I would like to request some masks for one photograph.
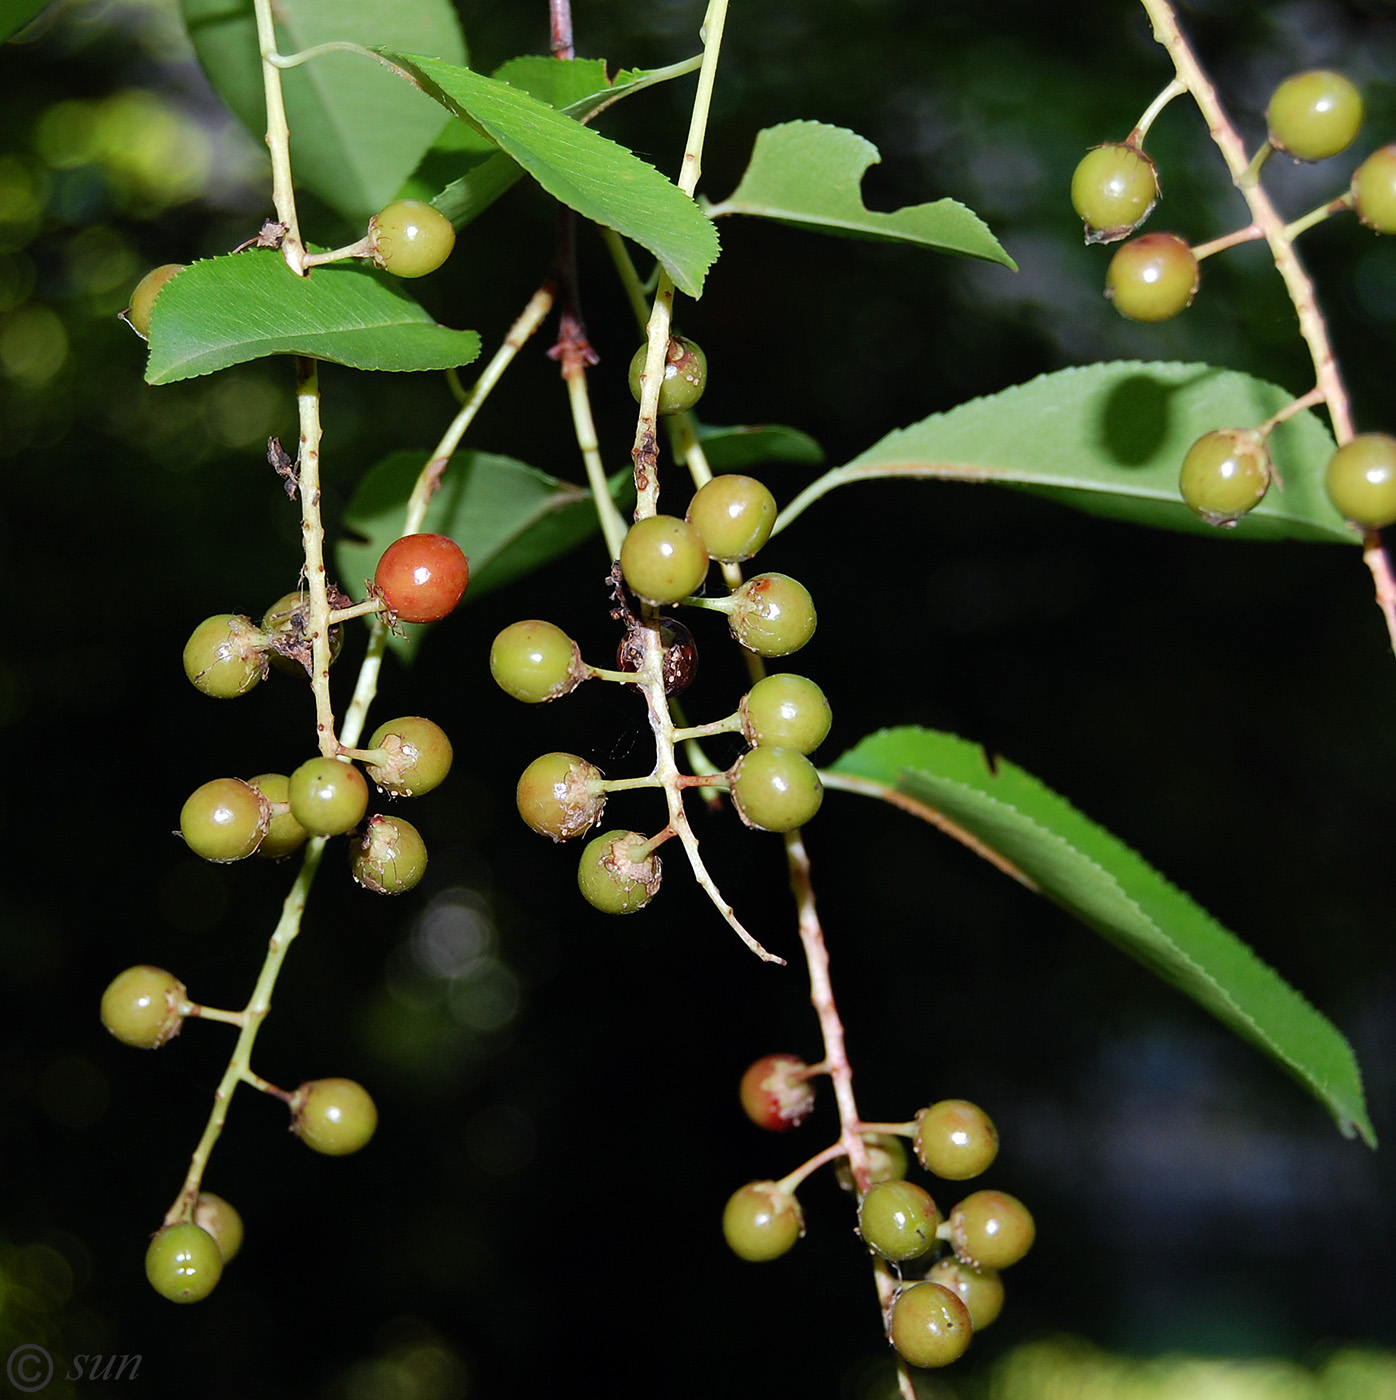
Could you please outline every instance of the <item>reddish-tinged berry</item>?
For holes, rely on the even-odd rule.
[[[672,697],[682,694],[696,678],[698,666],[698,652],[691,632],[686,626],[672,618],[662,616],[659,620],[661,642],[664,648],[662,672],[666,695]],[[637,673],[643,665],[643,625],[637,623],[630,627],[617,652],[617,670]]]
[[[180,1007],[186,1002],[186,988],[174,975],[163,969],[148,965],[140,965],[126,969],[113,980],[104,992],[101,1003],[101,1021],[110,1033],[125,1044],[140,1048],[157,1049],[180,1032],[185,1017]]]
[[[582,835],[601,819],[606,803],[601,771],[578,755],[562,752],[541,755],[527,767],[517,783],[516,798],[519,813],[530,828],[559,842]]]
[[[745,1113],[757,1126],[773,1131],[785,1131],[799,1126],[809,1115],[815,1105],[815,1090],[808,1076],[809,1066],[798,1057],[790,1054],[771,1054],[758,1059],[743,1074],[740,1085],[740,1100]]]
[[[893,1345],[902,1358],[911,1365],[923,1368],[936,1368],[950,1364],[962,1357],[970,1342],[973,1329],[969,1310],[958,1295],[937,1283],[913,1283],[900,1291],[893,1305],[889,1334]]]
[[[784,1255],[803,1234],[803,1215],[797,1199],[773,1181],[754,1181],[741,1188],[730,1197],[723,1214],[723,1232],[729,1246],[740,1258],[753,1262],[765,1262]]]
[[[914,1148],[919,1161],[931,1174],[946,1180],[965,1180],[979,1175],[988,1168],[997,1155],[999,1143],[997,1130],[987,1114],[975,1104],[958,1098],[936,1102],[918,1114]]]
[[[995,1190],[982,1190],[973,1193],[955,1206],[950,1215],[951,1243],[957,1258],[974,1268],[996,1270],[1008,1267],[1022,1258],[1032,1246],[1035,1236],[1035,1224],[1026,1207],[1013,1196]]]
[[[784,656],[799,650],[813,637],[817,623],[817,617],[810,594],[798,581],[784,574],[773,573],[755,576],[732,595],[733,606],[728,615],[730,631],[740,644],[759,655],[766,657]]]
[[[381,557],[375,571],[374,586],[400,621],[419,623],[439,621],[451,613],[464,595],[469,580],[469,568],[466,556],[454,540],[442,534],[424,533],[401,537],[388,546]]]
[[[147,1250],[145,1265],[148,1280],[158,1293],[172,1302],[185,1303],[200,1301],[212,1292],[221,1277],[224,1258],[213,1236],[191,1221],[165,1226],[155,1235]]]
[[[637,831],[613,830],[593,839],[584,849],[578,869],[578,884],[583,897],[598,910],[613,914],[627,914],[643,908],[658,891],[661,883],[662,869],[660,858],[653,853],[637,856],[636,851],[648,847],[650,838]]]
[[[301,1084],[292,1097],[290,1106],[293,1115],[291,1129],[312,1149],[325,1155],[347,1155],[358,1151],[370,1140],[377,1126],[377,1109],[370,1095],[357,1082],[343,1078],[327,1078]]]
[[[1200,278],[1198,262],[1187,243],[1172,233],[1157,233],[1140,236],[1122,245],[1115,254],[1107,270],[1106,293],[1120,313],[1129,319],[1142,322],[1158,322],[1177,316],[1190,305],[1196,293]]]
[[[512,624],[499,633],[491,647],[490,666],[492,676],[505,692],[526,703],[540,703],[557,699],[569,693],[588,677],[575,642],[561,629],[546,621],[529,620]]]

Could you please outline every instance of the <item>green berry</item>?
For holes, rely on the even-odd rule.
[[[622,544],[619,560],[626,584],[641,598],[655,604],[672,604],[696,592],[706,578],[709,560],[702,536],[687,522],[671,516],[655,515],[638,520],[629,529]]]
[[[270,805],[270,821],[267,831],[257,849],[258,856],[273,859],[281,859],[299,849],[310,835],[291,812],[289,806],[289,777],[283,774],[267,773],[247,780],[249,784],[264,796]]]
[[[1260,503],[1268,489],[1271,474],[1269,456],[1262,439],[1252,430],[1221,429],[1204,435],[1189,449],[1181,469],[1179,487],[1184,502],[1207,523],[1216,526],[1230,526]]]
[[[377,1126],[377,1111],[371,1096],[357,1082],[343,1078],[327,1078],[301,1084],[293,1094],[290,1105],[293,1117],[290,1129],[315,1151],[325,1155],[346,1155],[359,1151],[370,1140]]]
[[[512,624],[499,633],[491,647],[490,666],[492,677],[511,696],[527,703],[539,703],[553,700],[569,693],[588,676],[576,643],[561,629],[546,621],[530,620]]]
[[[938,1368],[958,1360],[969,1346],[973,1329],[969,1310],[958,1295],[937,1283],[924,1282],[909,1285],[899,1292],[893,1306],[889,1330],[890,1340],[901,1357],[911,1365],[923,1368]]]
[[[1077,165],[1071,184],[1071,203],[1086,226],[1088,242],[1113,242],[1126,236],[1149,215],[1159,195],[1157,175],[1152,160],[1136,147],[1127,143],[1110,143],[1093,148]]]
[[[156,1291],[171,1302],[188,1303],[200,1301],[212,1292],[221,1277],[224,1259],[213,1236],[193,1222],[183,1222],[163,1227],[153,1238],[147,1250],[145,1263],[147,1278]]]
[[[796,1198],[772,1180],[749,1182],[730,1197],[723,1213],[723,1232],[729,1246],[740,1258],[753,1262],[764,1262],[780,1257],[792,1247],[804,1232],[802,1211]]]
[[[732,595],[733,607],[728,616],[730,631],[741,645],[763,657],[777,657],[791,654],[806,645],[816,631],[817,617],[811,597],[802,584],[785,574],[772,573],[755,576]]]
[[[1379,529],[1396,522],[1396,438],[1383,433],[1368,433],[1354,437],[1335,452],[1327,468],[1325,482],[1329,497],[1339,512],[1352,522],[1366,529]]]
[[[997,1130],[987,1114],[975,1104],[959,1099],[948,1099],[936,1103],[918,1113],[914,1149],[921,1164],[932,1174],[945,1180],[966,1180],[981,1174],[991,1165],[997,1154],[999,1142]]]
[[[739,705],[744,735],[752,746],[774,746],[791,748],[805,755],[813,752],[828,734],[832,720],[831,709],[822,689],[810,679],[791,673],[781,673],[763,677],[743,698]]]
[[[823,800],[823,788],[818,773],[811,762],[795,749],[764,746],[748,750],[731,769],[730,784],[732,797],[739,816],[747,825],[761,830],[787,832],[805,824],[816,814]]]
[[[680,336],[673,336],[668,343],[658,401],[657,412],[659,416],[667,416],[692,409],[701,398],[706,387],[707,367],[706,356],[696,342]],[[641,400],[644,370],[648,354],[648,345],[642,345],[633,356],[629,370],[629,385],[636,402]]]
[[[1114,255],[1107,271],[1106,294],[1113,300],[1116,310],[1129,319],[1142,322],[1158,322],[1177,316],[1190,305],[1196,293],[1200,278],[1198,262],[1186,242],[1171,233],[1156,233],[1142,236],[1122,245]]]
[[[403,278],[417,278],[433,272],[446,261],[453,249],[456,235],[451,221],[430,204],[414,199],[403,199],[392,202],[370,220],[368,233],[373,261],[391,274]]]
[[[799,1126],[808,1116],[815,1104],[815,1091],[808,1074],[809,1066],[798,1057],[790,1054],[772,1054],[760,1058],[751,1065],[742,1076],[739,1093],[743,1110],[755,1125],[771,1131],[786,1131]]]
[[[197,627],[183,649],[183,663],[186,676],[198,690],[215,698],[232,698],[245,694],[266,675],[267,637],[247,616],[222,614],[208,618]]]
[[[270,823],[270,804],[260,792],[242,780],[227,778],[209,781],[201,786],[185,801],[180,818],[181,833],[192,851],[204,859],[220,863],[236,861],[251,855],[264,839]]]
[[[315,835],[332,836],[343,834],[357,826],[367,809],[368,797],[367,783],[357,767],[337,759],[320,756],[304,762],[290,775],[288,796],[291,812],[305,829]]]
[[[288,674],[308,676],[312,668],[312,628],[310,622],[310,597],[308,592],[299,591],[283,595],[264,614],[261,624],[269,650],[268,657],[272,665]],[[334,624],[330,630],[330,663],[334,662],[342,650],[344,639],[343,624]]]
[[[1362,96],[1350,80],[1340,74],[1325,70],[1313,70],[1287,78],[1276,88],[1267,109],[1270,145],[1301,160],[1316,161],[1338,154],[1350,145],[1360,130],[1363,113]]]
[[[1396,145],[1386,145],[1370,155],[1358,168],[1352,178],[1351,191],[1356,211],[1362,222],[1379,233],[1386,234],[1396,233]]]
[[[418,796],[437,788],[449,773],[453,760],[453,747],[442,729],[431,720],[417,716],[405,716],[384,723],[375,730],[369,744],[370,750],[382,750],[387,756],[383,761],[366,764],[368,774],[379,787],[395,796]]]
[[[1004,1286],[998,1273],[993,1270],[975,1270],[951,1255],[936,1263],[928,1273],[927,1281],[941,1285],[958,1295],[969,1311],[973,1328],[976,1333],[989,1326],[1001,1314],[1004,1298]]]
[[[612,830],[593,839],[584,849],[578,868],[578,884],[583,897],[596,908],[610,914],[627,914],[643,908],[658,891],[661,883],[662,869],[660,858],[652,853],[635,858],[636,849],[648,846],[650,838],[637,831]]]
[[[416,827],[402,818],[380,814],[371,817],[350,843],[349,856],[352,874],[357,883],[376,893],[394,895],[404,893],[417,885],[424,875],[428,859],[426,846]]]
[[[157,1049],[179,1033],[183,1025],[186,988],[174,975],[163,969],[148,965],[140,965],[126,969],[109,984],[101,999],[101,1021],[108,1031],[123,1043],[139,1048]]]
[[[973,1193],[955,1206],[950,1215],[951,1243],[957,1258],[974,1268],[999,1270],[1017,1262],[1028,1252],[1035,1238],[1035,1224],[1026,1207],[1013,1196],[995,1190],[982,1190]]]
[[[930,1251],[937,1242],[936,1232],[941,1222],[941,1215],[932,1197],[920,1186],[904,1180],[889,1180],[871,1186],[859,1205],[859,1229],[866,1243],[885,1257],[896,1262],[918,1258]]]
[[[154,268],[139,281],[132,294],[131,303],[125,314],[126,321],[143,337],[148,339],[154,303],[160,292],[171,279],[184,270],[184,264],[166,264]]]
[[[564,752],[555,752],[539,756],[525,770],[517,784],[516,797],[519,814],[530,828],[559,842],[580,836],[600,821],[607,801],[601,771],[578,755]]]
[[[688,522],[699,531],[709,556],[725,563],[741,562],[754,556],[769,539],[778,511],[774,497],[762,482],[748,476],[730,474],[713,477],[694,494],[686,515]]]
[[[868,1184],[872,1186],[884,1181],[900,1180],[905,1177],[908,1166],[908,1159],[904,1140],[899,1135],[880,1133],[864,1133],[863,1138],[869,1167]],[[851,1191],[855,1189],[855,1182],[847,1158],[842,1156],[835,1163],[835,1173],[842,1188]]]
[[[231,1262],[240,1249],[244,1238],[244,1227],[240,1215],[234,1207],[222,1197],[210,1192],[200,1192],[194,1210],[194,1223],[211,1236],[217,1245],[225,1265]]]

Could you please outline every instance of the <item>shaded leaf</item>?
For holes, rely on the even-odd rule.
[[[362,55],[341,52],[321,55],[282,73],[283,92],[292,139],[292,163],[296,179],[352,221],[362,221],[391,201],[445,125],[439,108],[401,78]],[[276,0],[275,13],[279,49],[284,55],[335,40],[428,52],[455,64],[467,61],[464,42],[451,0],[415,0],[387,5],[378,0]],[[265,100],[252,0],[181,0],[183,14],[200,61],[220,98],[260,139],[266,132]]]
[[[34,19],[44,10],[51,0],[5,0],[0,6],[0,42],[7,40]]]
[[[706,272],[718,255],[717,233],[698,205],[661,174],[631,152],[519,89],[464,68],[413,55],[390,53],[386,56],[418,78],[426,91],[492,141],[555,198],[596,223],[612,228],[652,252],[684,293],[699,297]]]
[[[324,265],[302,279],[291,272],[278,251],[251,250],[192,264],[166,285],[154,303],[146,381],[152,384],[171,383],[272,354],[296,353],[361,369],[399,371],[441,370],[470,363],[480,352],[479,336],[473,331],[457,331],[440,326],[387,275],[346,264]]]
[[[777,529],[835,486],[882,477],[922,477],[1014,486],[1093,514],[1158,528],[1244,539],[1360,543],[1361,536],[1334,509],[1323,486],[1323,474],[1335,444],[1321,420],[1308,410],[1279,425],[1270,438],[1271,455],[1285,487],[1273,484],[1264,501],[1231,530],[1206,525],[1182,503],[1177,482],[1185,452],[1203,434],[1221,427],[1255,427],[1294,399],[1285,389],[1245,374],[1201,363],[1108,362],[1060,371],[933,416],[891,433],[849,463],[826,474],[794,501]]]
[[[763,217],[833,235],[909,243],[995,262],[1016,270],[1016,265],[979,217],[957,201],[947,198],[886,213],[865,209],[860,185],[868,168],[882,159],[876,146],[850,130],[811,121],[795,121],[762,130],[757,136],[750,161],[735,192],[725,201],[708,207],[711,218],[736,213]]]
[[[731,427],[719,427],[698,423],[698,436],[709,465],[715,470],[725,472],[741,471],[768,462],[781,462],[816,465],[824,461],[824,452],[817,441],[800,430],[780,425],[750,425]]]
[[[833,783],[841,776],[900,794],[948,819],[1009,864],[1041,892],[1278,1061],[1329,1109],[1345,1136],[1357,1132],[1373,1147],[1376,1136],[1366,1113],[1360,1073],[1350,1047],[1337,1029],[1245,945],[1129,848],[1024,771],[1001,759],[991,763],[981,747],[940,731],[907,727],[872,734],[832,764]]]

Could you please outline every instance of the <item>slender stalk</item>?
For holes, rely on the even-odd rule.
[[[271,155],[273,183],[273,202],[278,220],[286,230],[281,247],[288,266],[299,275],[304,275],[302,261],[305,251],[300,235],[290,160],[290,133],[285,111],[279,67],[273,60],[277,47],[271,0],[254,0],[254,11],[261,59],[267,121],[266,143]]]
[[[1129,142],[1137,147],[1141,147],[1152,125],[1158,116],[1174,98],[1184,94],[1187,90],[1184,84],[1175,78],[1160,92],[1143,114],[1130,136]]]

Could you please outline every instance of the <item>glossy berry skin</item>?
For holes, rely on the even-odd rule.
[[[771,1054],[758,1059],[743,1074],[739,1090],[742,1107],[749,1119],[759,1127],[772,1131],[785,1131],[798,1127],[808,1116],[815,1105],[815,1089],[807,1075],[808,1065],[798,1057],[790,1054]]]
[[[706,356],[696,342],[681,336],[673,336],[669,341],[663,368],[663,378],[658,396],[657,415],[667,416],[692,409],[701,398],[706,388],[707,370]],[[633,356],[629,370],[629,383],[632,395],[637,403],[641,401],[643,375],[648,353],[647,345],[642,345]]]
[[[1268,453],[1255,431],[1222,429],[1204,435],[1188,450],[1180,474],[1179,487],[1184,503],[1210,525],[1229,527],[1260,503],[1269,488],[1270,466]]]
[[[272,808],[268,828],[255,853],[260,857],[271,859],[281,859],[299,849],[310,835],[289,810],[289,780],[288,775],[269,773],[259,775],[246,781],[267,799]]]
[[[692,633],[685,625],[670,617],[660,617],[660,639],[664,647],[662,673],[666,695],[672,698],[685,692],[696,678],[698,667],[698,652]],[[617,670],[637,673],[643,665],[643,626],[634,623],[617,650]]]
[[[698,530],[711,557],[725,563],[737,563],[753,557],[768,541],[778,513],[776,501],[766,486],[754,478],[737,474],[727,474],[713,478],[696,491],[685,516],[689,523]]]
[[[367,782],[356,767],[336,759],[320,756],[304,762],[290,775],[288,797],[292,814],[308,832],[321,836],[335,836],[350,831],[362,820],[368,804]]]
[[[1381,529],[1396,522],[1396,438],[1383,433],[1369,433],[1356,436],[1336,451],[1326,470],[1325,485],[1332,503],[1350,521],[1366,529]]]
[[[869,1164],[869,1187],[884,1181],[900,1180],[905,1177],[908,1167],[908,1157],[903,1138],[897,1135],[881,1133],[865,1133],[863,1137]],[[835,1162],[835,1174],[843,1190],[854,1191],[855,1183],[847,1158],[842,1157]]]
[[[662,605],[675,603],[697,591],[706,577],[709,559],[702,537],[694,527],[677,517],[656,515],[635,521],[627,532],[621,548],[620,563],[625,582],[639,597],[651,603]]]
[[[194,1223],[211,1236],[217,1245],[224,1264],[230,1263],[240,1250],[244,1237],[244,1227],[240,1215],[234,1207],[222,1197],[210,1192],[201,1192],[197,1199],[194,1212]]]
[[[544,703],[568,694],[588,676],[575,642],[561,629],[546,621],[530,620],[512,624],[499,633],[492,645],[490,656],[491,673],[497,684],[511,696],[526,703]]]
[[[1026,1207],[1013,1196],[995,1190],[982,1190],[973,1193],[955,1206],[950,1215],[951,1243],[957,1258],[975,1268],[996,1270],[1008,1267],[1022,1258],[1030,1249],[1035,1237],[1035,1224]]]
[[[443,730],[431,720],[420,716],[404,716],[384,723],[375,730],[368,746],[370,750],[383,750],[389,755],[383,762],[366,764],[368,776],[383,790],[395,796],[419,796],[440,786],[450,771],[453,760],[453,746]]]
[[[392,202],[370,220],[368,233],[374,262],[392,275],[404,278],[416,278],[429,274],[444,264],[455,246],[455,229],[449,219],[430,204],[414,199],[404,199]]]
[[[740,1258],[752,1262],[765,1262],[784,1255],[803,1234],[803,1214],[796,1197],[784,1191],[773,1181],[754,1181],[742,1187],[729,1198],[723,1214],[723,1232],[728,1245]]]
[[[1147,218],[1158,198],[1159,190],[1156,171],[1152,160],[1137,148],[1126,143],[1109,143],[1094,148],[1083,157],[1073,174],[1071,185],[1071,202],[1087,229],[1087,242],[1113,242],[1125,237]]]
[[[375,571],[374,586],[400,621],[419,623],[439,621],[451,613],[464,595],[469,579],[468,561],[460,546],[447,535],[424,533],[401,537],[388,546],[381,557]]]
[[[822,689],[813,681],[793,673],[781,673],[763,677],[743,698],[739,706],[743,733],[752,746],[772,746],[790,748],[807,755],[815,750],[827,736],[832,722],[831,709]]]
[[[139,1048],[156,1049],[181,1032],[184,1017],[180,1007],[186,1000],[186,988],[174,975],[163,969],[148,965],[139,965],[124,970],[107,987],[101,1000],[101,1021],[108,1031],[124,1044]]]
[[[936,1103],[918,1113],[914,1147],[917,1157],[925,1169],[943,1180],[966,1180],[982,1174],[996,1158],[999,1145],[997,1130],[987,1114],[975,1104],[959,1099],[948,1099]]]
[[[817,617],[810,593],[798,581],[784,574],[770,573],[753,577],[732,595],[734,606],[728,617],[729,627],[734,637],[741,645],[763,657],[777,657],[791,654],[806,645],[816,631]]]
[[[201,786],[185,801],[180,818],[181,833],[192,851],[203,859],[218,863],[232,862],[250,856],[263,840],[270,823],[270,804],[260,792],[241,779],[215,779]]]
[[[932,1249],[937,1241],[936,1231],[941,1222],[941,1213],[929,1193],[914,1183],[903,1180],[890,1180],[871,1186],[859,1205],[859,1229],[867,1244],[888,1259],[899,1262],[921,1257]]]
[[[731,769],[730,788],[735,807],[743,822],[756,829],[785,833],[803,825],[816,814],[823,801],[823,787],[813,764],[795,749],[763,746],[747,751]]]
[[[1386,145],[1370,155],[1356,170],[1350,185],[1356,213],[1364,224],[1381,234],[1396,234],[1396,145]]]
[[[1361,126],[1363,107],[1361,95],[1353,83],[1341,74],[1325,70],[1313,70],[1286,78],[1275,90],[1266,112],[1271,145],[1301,160],[1316,161],[1341,153],[1354,140]]]
[[[1004,1298],[1004,1286],[997,1272],[993,1270],[976,1270],[963,1263],[952,1255],[938,1261],[927,1274],[927,1281],[941,1285],[958,1295],[968,1308],[974,1332],[979,1332],[996,1320],[1002,1309]]]
[[[890,1340],[900,1356],[911,1365],[927,1369],[945,1366],[959,1359],[969,1346],[973,1329],[969,1310],[958,1295],[937,1283],[924,1282],[911,1284],[900,1291],[893,1305],[889,1331]]]
[[[532,830],[560,842],[579,837],[600,821],[607,803],[600,769],[577,755],[564,752],[553,752],[536,758],[525,770],[517,783],[516,798],[519,814]]]
[[[263,679],[266,669],[267,642],[264,633],[244,615],[220,614],[208,618],[197,627],[186,643],[183,653],[183,664],[186,676],[199,691],[214,698],[235,698],[246,693]]]
[[[647,844],[649,839],[639,831],[612,830],[593,839],[584,849],[578,868],[578,884],[583,897],[597,909],[610,914],[628,914],[643,908],[659,890],[663,870],[659,857],[652,853],[636,861],[633,850]]]
[[[153,1288],[169,1301],[180,1303],[197,1302],[208,1296],[219,1282],[225,1260],[213,1236],[192,1222],[182,1222],[164,1227],[155,1235],[147,1249],[145,1264],[147,1277]]]
[[[1120,313],[1129,319],[1147,323],[1164,321],[1178,315],[1190,305],[1196,293],[1200,278],[1198,263],[1189,246],[1170,232],[1142,235],[1122,245],[1114,255],[1107,271],[1106,292]]]
[[[142,337],[148,339],[154,303],[160,292],[169,281],[185,269],[183,264],[166,264],[154,268],[139,281],[132,294],[131,303],[125,314],[128,322]]]
[[[273,666],[287,674],[309,676],[312,665],[312,647],[308,592],[299,591],[283,595],[264,613],[261,624],[269,649],[268,658]],[[342,650],[344,638],[343,624],[334,624],[330,630],[330,663],[334,662]]]
[[[349,856],[352,875],[356,882],[372,892],[389,895],[402,894],[415,887],[425,874],[428,858],[426,846],[416,827],[400,817],[379,814],[370,818],[350,842]]]
[[[325,1155],[346,1155],[359,1151],[372,1137],[377,1125],[377,1109],[370,1095],[357,1082],[343,1078],[327,1078],[301,1084],[292,1096],[291,1104],[292,1118],[291,1130],[315,1151]]]

